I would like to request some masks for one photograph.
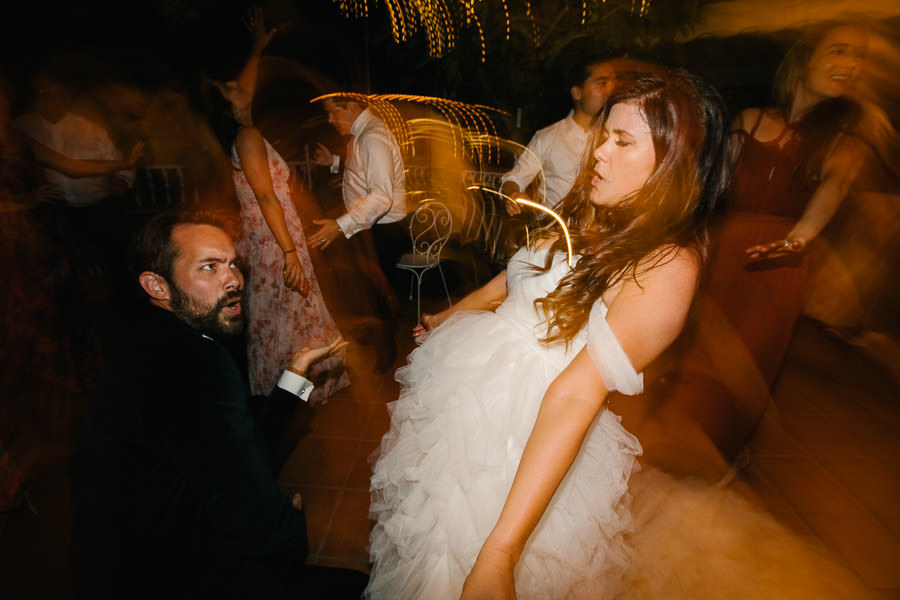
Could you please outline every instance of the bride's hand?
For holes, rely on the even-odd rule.
[[[414,339],[421,344],[427,339],[429,333],[447,318],[446,311],[445,311],[436,315],[428,314],[427,313],[422,315],[421,322],[415,326],[413,333]]]
[[[509,554],[499,551],[491,551],[484,546],[464,584],[460,600],[516,600],[516,593],[514,579],[514,571],[515,565]]]

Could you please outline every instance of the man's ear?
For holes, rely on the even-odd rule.
[[[570,94],[574,102],[579,102],[582,96],[582,91],[580,86],[575,86],[573,85],[570,89]]]
[[[153,272],[145,271],[139,275],[139,282],[141,286],[152,299],[163,302],[168,302],[171,298],[171,294],[168,282],[161,276]]]

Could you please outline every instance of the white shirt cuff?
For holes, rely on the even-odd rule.
[[[339,173],[340,167],[340,163],[341,159],[340,155],[333,154],[332,157],[332,163],[330,166],[330,173],[335,174]]]
[[[277,382],[278,387],[295,395],[304,401],[308,401],[310,394],[314,387],[313,383],[304,377],[297,374],[289,370],[285,369]]]
[[[345,237],[349,239],[353,235],[360,230],[356,226],[349,212],[335,219],[339,228]]]

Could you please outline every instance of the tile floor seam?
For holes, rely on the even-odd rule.
[[[327,523],[323,531],[322,539],[320,541],[319,547],[315,554],[317,558],[321,553],[324,548],[331,530],[337,511],[343,497],[344,491],[343,489],[339,489],[334,504],[331,509]]]
[[[772,480],[767,476],[763,470],[758,468],[754,471],[756,476],[760,478],[768,487],[771,492],[777,495],[780,500],[787,506],[791,508],[800,518],[809,530],[815,532],[815,528],[813,528],[811,523],[804,517],[803,513]],[[770,507],[766,507],[766,511],[771,514],[774,512]],[[779,519],[779,522],[786,527],[790,526]],[[817,532],[816,537],[821,539]],[[751,462],[752,464],[752,455]]]
[[[804,511],[805,514],[816,515],[851,515],[868,516],[882,528],[888,535],[899,543],[900,543],[900,535],[896,534],[885,522],[869,509],[866,506],[864,512],[860,513],[835,512],[831,511]]]
[[[861,508],[872,516],[877,518],[877,517],[861,498],[846,486],[828,469],[826,465],[821,462],[818,457],[809,457],[821,470],[825,472],[830,479],[834,482],[847,494],[860,505]],[[885,524],[879,519],[876,520],[885,528]]]

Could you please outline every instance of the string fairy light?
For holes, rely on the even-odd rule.
[[[393,38],[396,43],[405,42],[420,30],[424,32],[428,54],[437,57],[444,56],[454,48],[461,29],[474,29],[480,49],[482,63],[487,61],[487,47],[482,20],[478,13],[491,0],[332,0],[347,18],[367,18],[369,14],[369,4],[383,3],[389,16]],[[652,0],[580,0],[576,5],[576,0],[560,0],[551,4],[555,15],[563,14],[573,5],[572,15],[581,14],[580,24],[585,27],[595,12],[623,9],[642,18],[647,16]],[[504,21],[505,40],[510,40],[511,30],[511,4],[524,15],[529,24],[533,43],[537,46],[541,44],[541,32],[536,14],[536,0],[494,0],[500,7],[499,13]]]

